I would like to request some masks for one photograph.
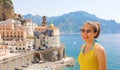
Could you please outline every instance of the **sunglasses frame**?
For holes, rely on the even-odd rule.
[[[89,29],[85,30],[86,29],[80,29],[81,34],[82,33],[86,33],[84,32],[88,33],[90,33],[93,32]]]

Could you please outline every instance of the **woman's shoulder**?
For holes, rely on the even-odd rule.
[[[103,46],[98,43],[96,43],[95,46],[95,53],[99,55],[100,54],[106,53],[105,52],[105,50]]]
[[[104,47],[98,43],[95,44],[95,49],[98,50],[104,50]]]

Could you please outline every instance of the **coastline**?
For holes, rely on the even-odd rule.
[[[69,34],[81,34],[79,33],[60,33],[60,35]]]
[[[40,63],[40,62],[36,64],[32,64],[27,67],[28,68],[23,68],[23,70],[63,70],[65,66],[66,67],[73,67],[74,65],[74,58],[72,57],[66,57],[62,59],[62,60],[51,62]]]

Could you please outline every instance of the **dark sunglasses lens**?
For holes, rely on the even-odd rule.
[[[89,33],[92,31],[90,30],[80,29],[80,30],[83,34],[84,32]]]
[[[79,30],[82,32],[85,32],[85,30],[83,29]]]
[[[90,30],[86,30],[86,33],[90,33],[92,31]]]

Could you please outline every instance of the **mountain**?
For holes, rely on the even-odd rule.
[[[101,26],[101,33],[120,33],[119,27],[120,29],[120,24],[115,22],[114,20],[105,20],[97,17],[93,14],[88,13],[84,11],[78,11],[74,12],[70,12],[70,13],[59,16],[51,17],[47,17],[47,22],[49,26],[51,22],[56,26],[59,27],[61,32],[64,33],[79,33],[81,27],[84,22],[89,21],[96,21],[100,22]],[[26,19],[30,18],[31,19],[35,22],[39,24],[37,25],[41,25],[42,19],[42,17],[38,15],[32,16],[34,15],[29,14],[22,16]]]

